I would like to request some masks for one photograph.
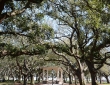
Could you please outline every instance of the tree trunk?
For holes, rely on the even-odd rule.
[[[22,82],[24,80],[24,76],[22,74]]]
[[[100,84],[102,84],[101,75],[100,77],[99,81],[100,79]]]
[[[80,85],[86,85],[85,79],[84,76],[84,72],[82,70],[78,69],[76,73],[77,76],[79,80]]]
[[[68,77],[69,75],[69,84],[72,84],[71,76],[69,72]]]
[[[6,81],[5,78],[4,76],[2,82],[5,82]]]
[[[87,65],[91,76],[92,84],[90,85],[97,85],[96,80],[96,71],[94,67],[94,63],[90,62],[91,61],[86,61],[86,65]]]
[[[19,68],[19,70],[18,81],[20,84],[21,80],[21,72]]]
[[[84,78],[84,74],[82,73],[80,77],[79,75],[79,79],[80,85],[86,85],[85,79]]]
[[[94,72],[90,72],[92,81],[92,85],[97,85],[96,80],[96,73]]]
[[[40,79],[41,79],[39,75],[38,79],[38,83],[40,83]]]
[[[38,81],[38,74],[36,74],[36,81]]]
[[[14,77],[15,76],[11,76],[13,77],[13,82],[15,80]]]
[[[66,78],[63,79],[64,83],[66,83]]]
[[[30,75],[31,79],[31,85],[34,85],[34,78],[32,74]]]
[[[63,80],[65,84],[66,82],[66,75],[64,71],[63,73]]]
[[[76,59],[78,64],[79,68],[75,70],[74,68],[73,70],[78,78],[79,80],[80,85],[86,85],[86,83],[84,77],[84,70],[83,66],[84,68],[83,64],[84,66],[84,62],[81,63],[80,59]],[[73,67],[75,66],[71,66],[71,70]]]
[[[23,85],[26,85],[27,83],[27,77],[28,76],[24,75],[24,79],[23,83],[24,81]]]
[[[100,85],[102,83],[101,78],[101,73],[99,73],[99,77]]]
[[[109,80],[107,75],[104,75],[106,79],[107,83],[109,83]]]
[[[94,71],[92,67],[93,66],[89,67],[89,71],[91,76],[92,84],[90,85],[98,85],[96,81],[96,74],[95,69]],[[92,68],[92,69],[91,70],[91,68]]]
[[[76,76],[74,76],[75,84],[76,85],[77,85],[77,80]]]
[[[38,83],[40,83],[41,77],[39,72],[38,77]]]

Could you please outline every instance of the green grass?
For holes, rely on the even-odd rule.
[[[0,85],[14,85],[14,82],[12,81],[8,81],[4,82],[0,82]]]
[[[14,85],[14,83],[7,83],[3,82],[5,83],[0,83],[0,85]]]

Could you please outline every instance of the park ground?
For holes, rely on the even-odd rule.
[[[5,82],[1,83],[0,81],[0,85],[23,85],[23,84],[10,82]],[[101,85],[110,85],[110,84],[98,84]],[[36,84],[34,85],[38,85],[40,84]],[[90,85],[92,84],[88,84],[86,85]],[[31,84],[26,84],[29,85]],[[72,85],[74,85],[73,83]],[[79,85],[78,83],[77,85]]]

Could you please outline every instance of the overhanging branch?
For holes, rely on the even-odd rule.
[[[23,13],[29,6],[30,2],[27,2],[26,6],[24,7],[20,10],[15,10],[11,12],[7,12],[0,14],[0,23],[5,19],[9,17],[10,17]]]
[[[17,32],[13,32],[3,31],[5,32],[1,31],[0,34],[1,35],[5,34],[3,35],[8,34],[17,36],[15,35],[17,35],[29,37],[30,36],[22,33]]]

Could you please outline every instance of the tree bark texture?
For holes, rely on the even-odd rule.
[[[27,77],[28,76],[24,75],[23,85],[26,85],[27,83]]]
[[[30,75],[31,79],[31,85],[34,85],[34,78],[32,74]]]
[[[96,80],[96,70],[94,68],[94,64],[88,61],[86,61],[86,63],[88,67],[91,77],[92,83],[91,85],[97,85]]]

